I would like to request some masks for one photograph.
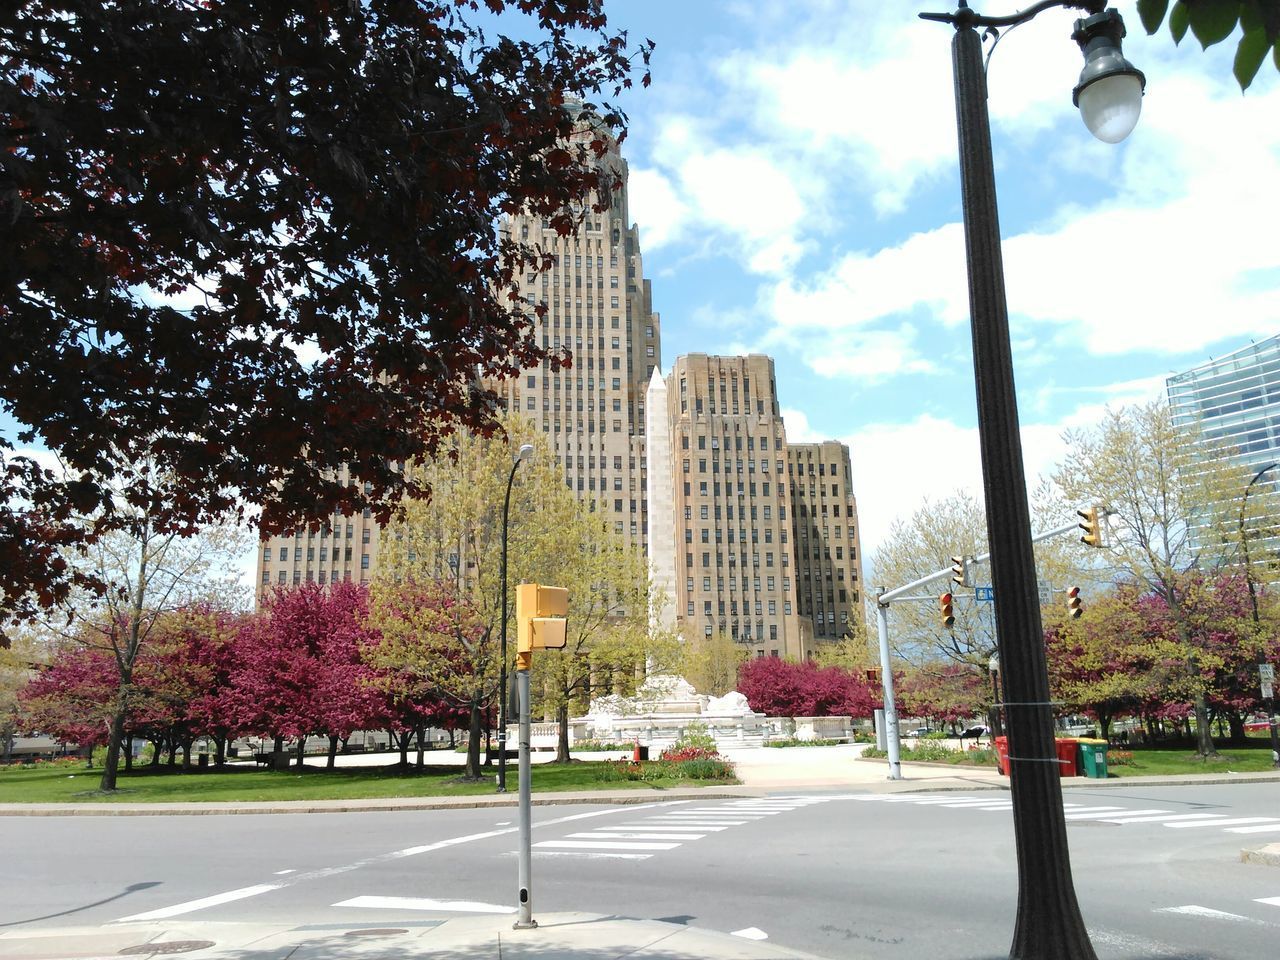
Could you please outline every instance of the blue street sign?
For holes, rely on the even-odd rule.
[[[975,600],[979,602],[992,602],[994,598],[994,589],[990,586],[975,586]]]

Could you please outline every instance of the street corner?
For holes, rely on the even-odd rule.
[[[1243,848],[1240,853],[1240,862],[1276,867],[1280,865],[1280,842],[1266,844],[1260,847]]]

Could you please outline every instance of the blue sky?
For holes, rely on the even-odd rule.
[[[765,352],[775,357],[780,397],[791,439],[839,438],[851,446],[866,554],[872,552],[894,519],[963,487],[981,490],[956,155],[949,26],[917,20],[918,10],[953,10],[952,4],[857,1],[614,0],[605,4],[613,24],[654,40],[653,87],[628,94],[631,205],[662,325],[664,367],[683,352]],[[1117,147],[1092,139],[1070,99],[1083,60],[1070,36],[1075,13],[1051,9],[1002,39],[990,64],[989,95],[1020,409],[1029,482],[1063,456],[1062,430],[1095,422],[1106,406],[1159,397],[1165,376],[1280,331],[1280,83],[1269,61],[1243,97],[1229,71],[1235,41],[1203,53],[1190,35],[1179,49],[1165,33],[1147,38],[1131,0],[1121,0],[1129,31],[1124,53],[1148,76],[1143,116],[1133,136]],[[1027,4],[1012,1],[980,11],[1002,15]]]

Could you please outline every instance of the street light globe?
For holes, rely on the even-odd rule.
[[[532,457],[534,450],[533,444],[524,444],[519,447],[517,455],[517,460],[528,460]]]
[[[1143,93],[1142,84],[1138,77],[1131,74],[1116,74],[1101,78],[1080,89],[1077,100],[1082,118],[1089,131],[1098,139],[1107,143],[1118,143],[1124,140],[1136,126],[1140,115]]]
[[[1084,123],[1093,135],[1104,142],[1117,143],[1125,139],[1135,127],[1140,116],[1145,80],[1143,73],[1124,58],[1120,47],[1126,30],[1120,14],[1112,8],[1102,13],[1076,21],[1074,36],[1086,59],[1079,81],[1073,92],[1073,102],[1079,107]]]

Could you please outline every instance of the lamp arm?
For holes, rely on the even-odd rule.
[[[1042,0],[1023,10],[1006,16],[986,16],[978,14],[968,7],[966,0],[960,0],[960,7],[955,13],[921,13],[917,15],[922,19],[955,24],[959,29],[968,26],[979,27],[1011,27],[1028,21],[1047,9],[1054,7],[1074,8],[1093,14],[1102,12],[1106,6],[1106,0]]]

